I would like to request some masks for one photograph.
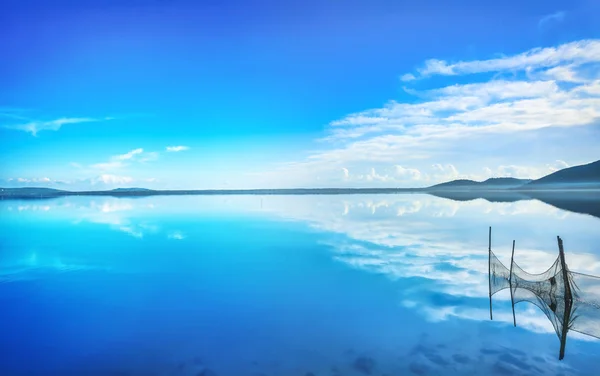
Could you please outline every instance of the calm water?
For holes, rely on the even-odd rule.
[[[344,196],[213,196],[124,198],[76,197],[35,201],[0,201],[0,375],[307,375],[442,375],[595,374],[600,358],[600,342],[573,333],[568,340],[565,360],[558,362],[559,341],[549,321],[534,305],[517,305],[517,328],[513,328],[509,291],[503,291],[494,297],[494,322],[488,319],[487,230],[493,226],[493,250],[508,266],[512,241],[516,240],[515,261],[531,272],[543,272],[557,257],[556,235],[563,237],[569,268],[581,272],[600,275],[600,218],[566,212],[540,202],[492,203],[482,200],[459,202],[423,195]]]

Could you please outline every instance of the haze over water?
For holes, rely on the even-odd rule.
[[[287,196],[183,196],[134,198],[70,197],[48,200],[0,201],[0,333],[0,375],[211,375],[206,369],[220,375],[394,375],[494,375],[593,375],[600,358],[600,342],[575,333],[568,336],[565,360],[558,362],[559,341],[549,321],[535,305],[517,304],[517,327],[513,328],[509,291],[494,296],[494,321],[489,320],[488,281],[488,225],[493,227],[492,250],[508,266],[513,238],[516,242],[515,261],[528,272],[543,272],[557,257],[556,235],[564,240],[567,264],[572,271],[600,275],[600,218],[563,211],[536,200],[500,203],[477,200],[460,202],[419,194],[389,195]]]

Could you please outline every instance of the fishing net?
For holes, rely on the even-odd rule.
[[[491,231],[490,234],[489,265],[490,315],[492,319],[492,296],[501,290],[510,289],[514,316],[514,305],[521,302],[528,302],[537,305],[551,322],[561,343],[559,359],[563,358],[568,330],[576,331],[582,334],[600,338],[600,278],[570,271],[564,259],[564,253],[562,247],[562,240],[558,237],[559,249],[559,255],[553,264],[545,272],[537,274],[528,273],[514,261],[514,243],[510,267],[506,267],[491,250]]]
[[[600,277],[593,276],[574,272],[569,272],[571,283],[573,287],[573,306],[571,316],[571,320],[569,329],[574,331],[600,339]]]

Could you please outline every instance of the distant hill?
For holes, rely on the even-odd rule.
[[[70,192],[50,188],[28,187],[24,187],[22,188],[0,188],[0,196],[5,197],[12,197],[16,198],[27,197],[54,197],[67,194]]]
[[[421,189],[383,188],[333,188],[295,189],[259,189],[237,190],[155,190],[140,188],[119,188],[111,190],[101,191],[66,191],[44,188],[0,188],[0,199],[33,199],[66,196],[102,196],[125,197],[142,197],[160,195],[322,195],[361,194],[389,194],[402,192],[406,193],[413,192],[411,193],[421,192]]]
[[[141,188],[117,188],[110,191],[113,192],[135,192],[152,191],[151,189]]]
[[[492,178],[488,179],[481,183],[483,185],[494,186],[509,187],[514,187],[519,186],[530,183],[533,180],[529,179],[521,179],[509,177],[503,177],[499,178]]]
[[[481,182],[471,180],[463,179],[454,180],[449,182],[439,184],[426,188],[426,190],[479,190],[492,189],[490,190],[505,189],[519,187],[532,181],[529,179],[521,179],[506,177],[501,178],[491,178]]]
[[[560,170],[536,180],[530,182],[522,187],[522,189],[559,189],[563,188],[567,189],[580,188],[600,188],[600,160],[588,164],[571,167]]]
[[[521,191],[542,190],[562,190],[585,189],[600,189],[600,160],[584,165],[571,167],[560,170],[536,180],[509,178],[492,178],[482,182],[463,179],[454,180],[429,187],[424,190],[428,191],[459,191],[482,190],[501,190],[505,189]]]
[[[459,179],[457,180],[450,181],[448,182],[442,183],[429,187],[430,188],[447,188],[466,187],[474,187],[482,183],[476,181],[465,179]]]

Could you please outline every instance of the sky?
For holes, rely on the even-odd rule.
[[[600,160],[600,3],[594,0],[554,1],[461,1],[451,5],[439,0],[412,1],[210,1],[162,0],[142,1],[4,0],[0,6],[0,187],[38,186],[77,190],[140,187],[160,189],[226,189],[320,187],[421,187],[458,178],[481,180],[492,177],[538,178],[559,169]]]

